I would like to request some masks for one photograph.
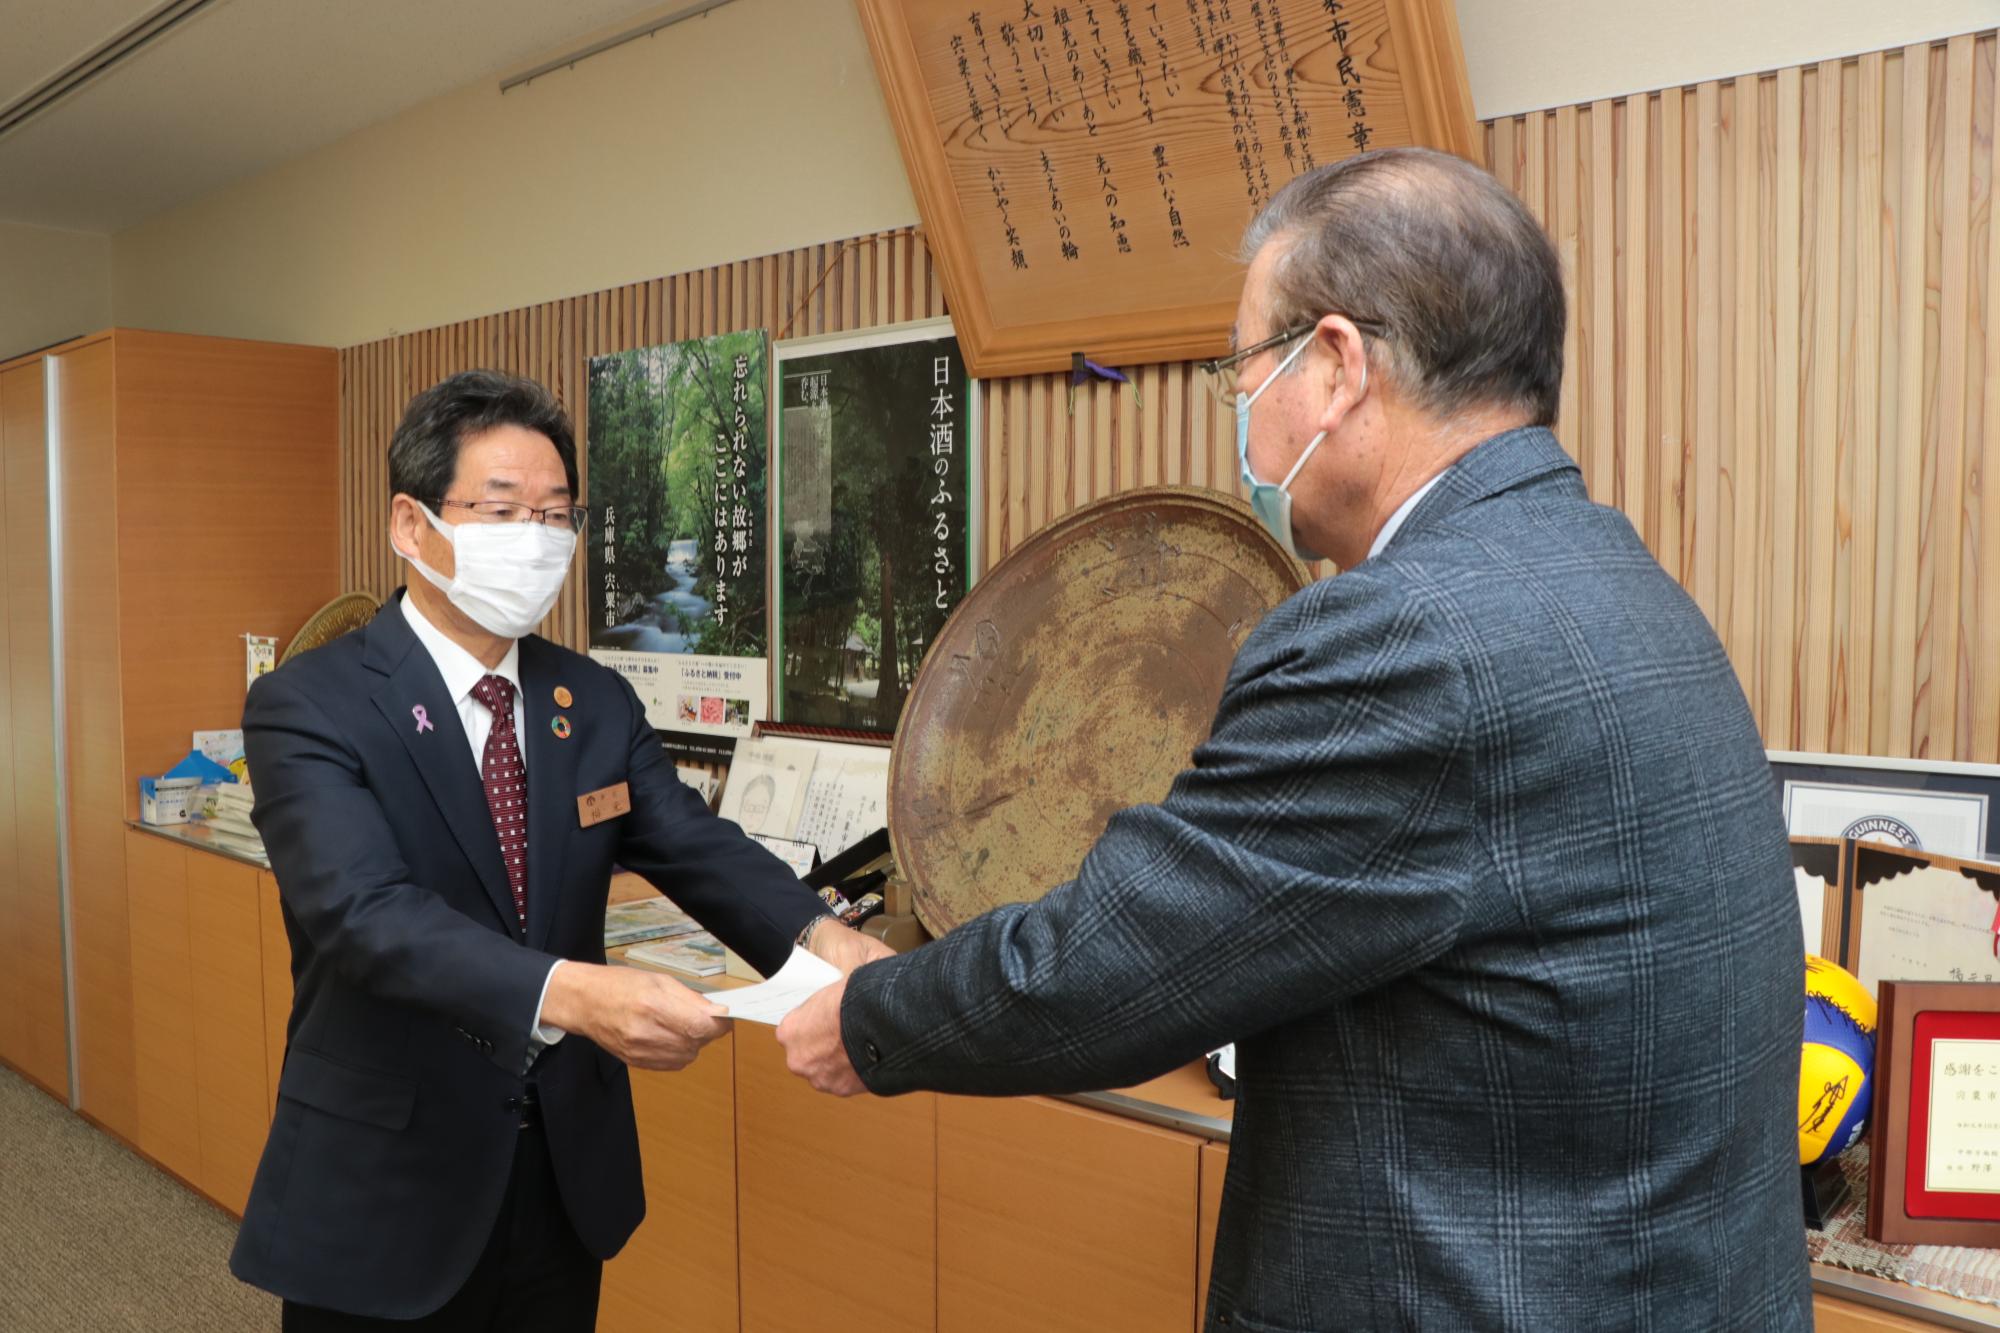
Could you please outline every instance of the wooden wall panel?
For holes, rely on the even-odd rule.
[[[1716,624],[1772,747],[1997,762],[2000,753],[2000,574],[1981,540],[2000,515],[1992,477],[2000,454],[2000,285],[1990,201],[1996,172],[1995,35],[1990,33],[1618,100],[1623,129],[1579,137],[1580,182],[1593,182],[1608,158],[1624,208],[1610,240],[1595,222],[1581,230],[1570,276],[1585,354],[1566,413],[1594,496],[1621,507]],[[1536,151],[1560,154],[1567,140],[1542,133],[1555,114],[1517,117],[1488,126],[1489,163],[1559,239],[1579,208],[1588,219],[1602,191],[1567,199],[1565,170],[1536,162]],[[1605,486],[1602,392],[1612,393],[1616,485]],[[1612,368],[1594,361],[1607,319],[1618,327]],[[1608,312],[1600,289],[1608,260],[1621,270]]]
[[[1996,152],[1995,33],[1497,120],[1484,127],[1488,163],[1547,226],[1567,266],[1571,320],[1560,433],[1597,499],[1619,507],[1717,625],[1771,746],[2000,762],[2000,569],[1986,548],[2000,505],[2000,259],[2000,229],[1990,225]],[[384,595],[397,577],[384,532],[386,443],[407,398],[451,370],[488,363],[542,378],[575,410],[587,356],[697,334],[764,326],[778,336],[866,328],[945,312],[923,239],[910,229],[769,256],[354,347],[342,352],[344,579]],[[1136,388],[1090,385],[1071,393],[1063,374],[988,382],[982,405],[983,558],[987,567],[1074,506],[1139,485],[1167,482],[1237,490],[1232,415],[1187,363],[1135,368]],[[575,583],[546,628],[564,642],[584,640]]]
[[[0,744],[0,911],[0,1056],[52,1094],[68,1099],[68,1059],[61,938],[54,758],[44,367],[38,360],[0,373],[0,709],[6,725]]]
[[[123,637],[126,816],[137,817],[136,779],[163,771],[187,754],[192,729],[238,727],[244,698],[242,633],[273,635],[283,644],[337,591],[340,532],[335,496],[338,476],[337,354],[332,350],[119,330],[118,347],[118,557]],[[186,595],[191,576],[198,579],[202,595]]]
[[[121,703],[118,569],[115,533],[119,515],[115,460],[115,354],[109,336],[85,342],[52,358],[57,364],[56,400],[62,443],[62,578],[70,897],[79,1067],[83,1111],[132,1143],[140,1139],[134,1079],[132,982],[124,839],[117,834],[127,810]]]

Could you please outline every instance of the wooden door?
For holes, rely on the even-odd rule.
[[[132,1046],[134,1050],[137,1129],[134,1141],[143,1153],[197,1187],[202,1179],[199,1101],[197,1093],[196,1016],[189,922],[188,859],[195,854],[183,846],[151,834],[125,831],[126,896],[131,904],[129,942]]]
[[[1037,1098],[1005,1100],[947,1097],[938,1102],[938,1326],[941,1333],[985,1333],[1026,1328],[1097,1333],[1192,1327],[1196,1297],[1199,1140],[1062,1102]]]
[[[251,866],[207,851],[185,852],[195,1019],[195,1055],[202,1190],[236,1215],[241,1216],[267,1133],[269,1108],[258,871]]]
[[[740,1269],[743,1333],[873,1333],[934,1328],[936,1305],[936,1097],[927,1093],[895,1098],[836,1099],[819,1094],[788,1072],[771,1027],[741,1022],[733,1039],[736,1051]]]

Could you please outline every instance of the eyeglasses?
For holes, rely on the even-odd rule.
[[[1218,397],[1226,400],[1233,398],[1235,373],[1244,362],[1262,352],[1291,343],[1312,332],[1320,321],[1316,318],[1283,331],[1222,358],[1196,363],[1207,375],[1210,388]],[[1376,337],[1385,337],[1388,331],[1386,324],[1378,320],[1346,316],[1356,327]]]
[[[439,499],[428,502],[435,508],[458,508],[470,511],[478,521],[494,523],[517,523],[535,521],[554,527],[567,527],[580,534],[587,525],[589,509],[580,505],[559,505],[539,509],[515,502],[497,500],[467,501]]]

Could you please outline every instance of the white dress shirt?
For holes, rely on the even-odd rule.
[[[1393,513],[1375,538],[1367,557],[1372,559],[1384,550],[1410,515],[1427,494],[1439,484],[1451,469],[1447,468],[1417,490]]]
[[[433,625],[417,608],[413,599],[406,593],[400,602],[403,615],[419,641],[432,658],[444,680],[470,744],[475,773],[483,773],[483,755],[494,717],[489,709],[472,694],[475,687],[488,674],[504,678],[514,686],[513,711],[516,736],[526,737],[524,696],[519,671],[519,641],[512,643],[500,663],[489,669]],[[546,1046],[566,1035],[563,1029],[541,1023],[540,1018],[550,979],[561,960],[556,961],[546,976],[531,1030],[534,1040]],[[518,748],[525,773],[528,748],[524,741]]]

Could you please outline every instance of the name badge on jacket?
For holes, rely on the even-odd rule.
[[[631,809],[628,783],[622,782],[579,796],[577,800],[580,827],[588,827],[627,814]]]

